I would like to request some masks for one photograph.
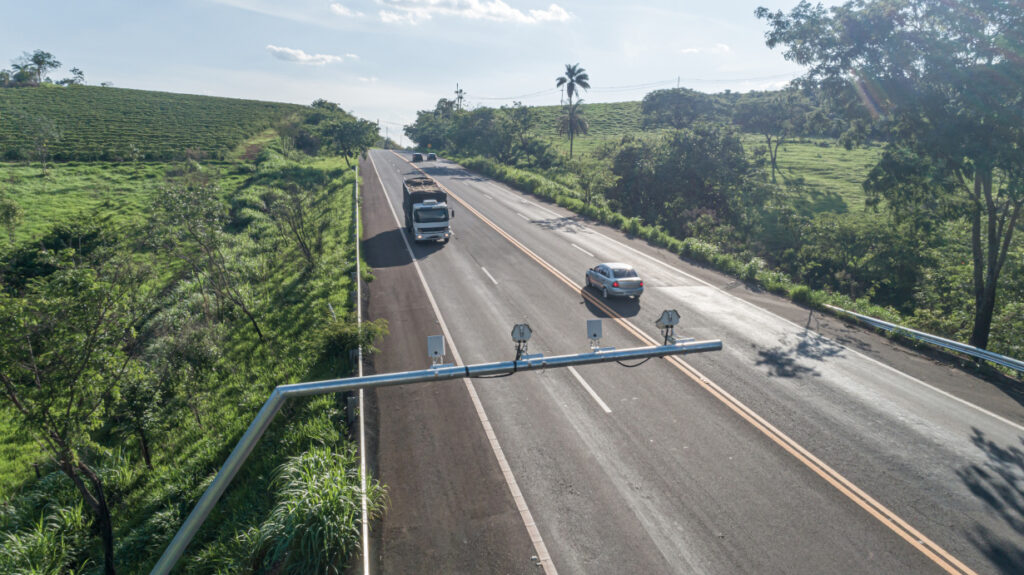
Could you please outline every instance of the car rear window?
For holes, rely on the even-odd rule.
[[[637,276],[636,272],[632,269],[613,269],[612,271],[615,278],[632,278]]]

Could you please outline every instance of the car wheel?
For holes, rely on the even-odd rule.
[[[602,287],[602,297],[607,300],[609,297],[607,287]]]

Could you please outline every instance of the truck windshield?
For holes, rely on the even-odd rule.
[[[440,207],[438,208],[424,208],[415,211],[415,221],[418,223],[430,223],[443,222],[448,220],[448,213],[447,208]]]

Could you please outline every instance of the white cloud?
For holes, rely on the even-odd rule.
[[[351,53],[346,53],[344,57],[351,60],[358,60],[359,56],[355,54]]]
[[[418,18],[426,19],[430,19],[430,15],[426,14],[419,16],[412,13],[400,14],[395,12],[385,11],[381,10],[379,14],[381,21],[387,24],[403,23],[407,23],[415,25],[419,22]]]
[[[345,17],[351,17],[355,18],[364,16],[363,12],[355,11],[339,3],[332,3],[329,7],[330,11],[334,14]]]
[[[703,53],[710,54],[727,54],[732,52],[730,46],[722,43],[716,43],[713,47],[707,48],[701,48],[693,47],[681,49],[680,48],[679,53],[684,54],[699,54]]]
[[[299,49],[280,47],[273,45],[267,45],[266,49],[276,58],[286,61],[295,62],[308,65],[322,66],[331,63],[339,63],[344,60],[341,56],[322,54],[309,54]]]
[[[378,13],[381,21],[387,23],[404,23],[415,24],[432,19],[434,15],[459,17],[474,20],[484,20],[530,24],[546,22],[564,22],[572,17],[565,9],[555,4],[550,4],[546,10],[531,9],[526,12],[511,6],[502,0],[376,0],[386,8]]]

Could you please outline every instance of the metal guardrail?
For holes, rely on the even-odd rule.
[[[293,398],[396,385],[477,377],[509,375],[517,372],[656,357],[720,350],[723,344],[719,339],[666,345],[615,350],[609,348],[586,353],[547,357],[539,355],[525,356],[521,360],[461,366],[451,365],[440,365],[430,369],[285,385],[276,387],[177,533],[152,570],[150,575],[166,575],[171,571],[200,527],[286,401]]]
[[[849,316],[873,327],[896,333],[946,349],[1012,369],[1024,375],[1024,361],[1019,360],[998,354],[979,348],[888,322],[837,307],[825,304],[825,307],[840,314]]]

